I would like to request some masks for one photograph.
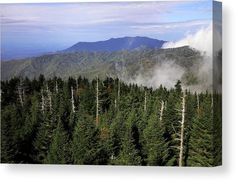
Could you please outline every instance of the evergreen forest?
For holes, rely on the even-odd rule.
[[[107,77],[103,79],[96,78],[91,80],[82,77],[63,79],[56,77],[48,79],[41,75],[37,78],[32,79],[17,77],[1,82],[1,163],[66,164],[95,165],[131,165],[154,166],[215,166],[221,164],[221,116],[221,94],[206,91],[199,93],[183,89],[181,82],[177,81],[174,87],[170,89],[161,86],[156,89],[126,83],[116,78]]]

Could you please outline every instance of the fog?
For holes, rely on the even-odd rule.
[[[151,72],[149,72],[144,75],[144,73],[136,75],[134,78],[128,80],[129,83],[136,83],[136,84],[148,87],[158,88],[161,84],[167,88],[171,88],[178,80],[180,80],[183,75],[185,71],[182,67],[178,66],[173,60],[168,60],[160,64],[158,64],[149,71]]]
[[[201,28],[200,30],[193,34],[187,34],[186,37],[176,42],[168,42],[163,45],[162,48],[173,48],[185,46],[189,46],[199,51],[208,56],[211,56],[212,54],[213,40],[212,35],[213,37],[212,28],[212,24],[209,25],[209,26],[205,28]]]
[[[183,87],[192,91],[201,92],[207,90],[212,91],[213,57],[213,38],[212,23],[208,27],[202,28],[197,32],[192,34],[188,34],[182,39],[176,42],[168,42],[164,44],[162,48],[175,48],[184,46],[188,46],[200,52],[203,58],[198,62],[198,67],[192,67],[191,70],[196,77],[197,77],[198,83],[192,85],[186,84],[183,80],[182,85]],[[162,85],[168,88],[174,87],[177,81],[182,79],[187,70],[184,68],[176,64],[174,59],[170,60],[166,60],[159,63],[148,72],[144,72],[140,70],[138,74],[131,78],[124,78],[130,83],[135,83],[139,85],[156,88]],[[221,48],[221,35],[215,30],[214,39],[214,43],[219,44],[219,46],[214,47],[215,55]]]

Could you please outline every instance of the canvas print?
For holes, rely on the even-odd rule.
[[[222,165],[222,141],[221,137],[222,113],[222,98],[221,94],[222,76],[222,48],[221,43],[222,31],[221,2],[206,1],[163,1],[141,2],[112,2],[11,4],[0,4],[1,18],[1,163],[40,164],[114,165],[147,166],[210,167]]]

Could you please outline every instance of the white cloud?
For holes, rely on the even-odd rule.
[[[188,34],[182,39],[178,41],[174,42],[168,42],[163,45],[163,48],[174,48],[184,46],[189,46],[200,51],[208,56],[212,57],[213,45],[213,27],[211,22],[207,27],[203,28],[200,28],[196,33],[192,34]],[[216,42],[215,45],[221,45],[221,37],[220,33],[216,30],[214,28],[214,41]],[[221,47],[219,46],[220,47],[215,47],[215,51],[219,51]]]
[[[159,14],[167,11],[167,10],[172,4],[164,3],[151,2],[147,3],[140,2],[138,3],[91,3],[57,4],[34,4],[1,5],[1,14],[9,20],[13,20],[11,22],[12,24],[16,23],[17,25],[19,19],[23,22],[34,23],[35,19],[30,18],[33,17],[37,18],[37,23],[42,23],[42,25],[51,23],[60,25],[69,24],[73,24],[77,23],[77,25],[97,24],[103,22],[111,22],[110,19],[114,22],[118,20],[137,22],[158,20]],[[2,23],[4,24],[4,20]],[[10,21],[6,22],[9,23]]]
[[[189,20],[191,21],[175,22],[159,23],[148,24],[146,23],[140,25],[136,25],[132,26],[133,28],[146,29],[155,29],[160,28],[167,29],[184,28],[195,26],[202,26],[207,25],[209,24],[209,20]]]
[[[149,75],[144,75],[143,72],[134,77],[136,78],[128,79],[129,84],[130,83],[135,83],[139,85],[150,87],[157,88],[161,85],[165,86],[166,88],[170,88],[174,86],[179,79],[180,81],[185,71],[184,68],[183,68],[176,64],[174,60],[166,60],[160,64],[158,64],[147,74]]]
[[[197,91],[206,90],[206,89],[210,90],[212,89],[213,62],[214,61],[216,57],[214,57],[219,51],[222,47],[222,36],[218,29],[216,28],[215,27],[213,31],[213,25],[211,22],[207,27],[199,29],[196,33],[186,35],[186,37],[178,41],[174,42],[168,42],[163,45],[163,48],[174,48],[184,46],[189,46],[201,52],[203,56],[203,60],[197,70],[196,74],[200,83],[201,84],[191,86],[187,86],[190,90]],[[214,38],[214,53],[213,50],[213,36]]]

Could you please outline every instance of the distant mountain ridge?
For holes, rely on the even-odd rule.
[[[164,43],[166,43],[166,41],[156,39],[145,37],[135,36],[137,37],[126,37],[116,38],[112,38],[108,40],[93,42],[79,42],[68,48],[62,51],[64,52],[83,51],[93,51],[102,52],[100,51],[109,52],[125,50],[132,50],[140,48],[161,48]]]
[[[73,77],[82,76],[91,79],[97,76],[104,79],[106,76],[117,77],[126,77],[133,78],[139,74],[147,74],[153,71],[153,68],[167,61],[171,61],[186,70],[186,75],[189,73],[193,74],[193,70],[198,70],[194,65],[201,63],[202,58],[200,53],[188,47],[181,47],[170,49],[146,48],[131,50],[126,50],[110,52],[91,52],[83,51],[58,53],[36,57],[33,57],[20,60],[1,62],[1,80],[8,80],[16,76],[27,77],[31,79],[36,78],[42,73],[47,78],[52,78],[55,76],[65,79],[71,76]]]

